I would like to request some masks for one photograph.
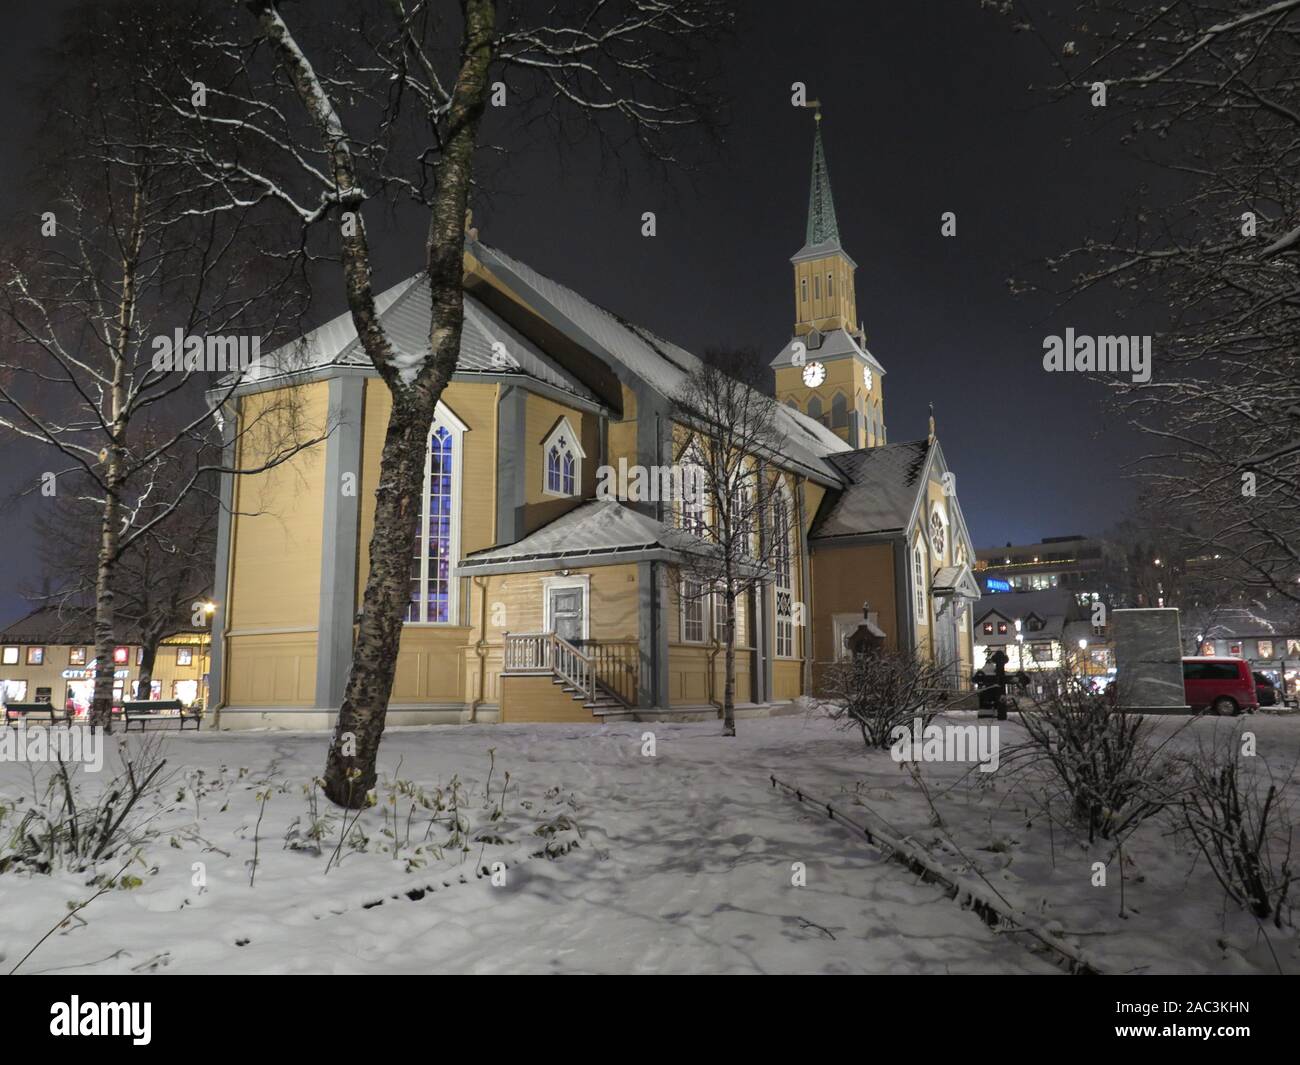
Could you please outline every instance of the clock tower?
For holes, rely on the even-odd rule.
[[[804,246],[791,258],[794,275],[795,324],[791,341],[773,361],[778,400],[822,422],[855,448],[880,446],[886,442],[883,408],[883,368],[866,347],[865,336],[857,316],[854,276],[856,264],[841,245],[822,139],[820,108],[815,114],[812,171]]]

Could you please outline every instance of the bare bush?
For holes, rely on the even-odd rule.
[[[819,693],[829,703],[825,708],[829,716],[843,728],[858,728],[867,747],[886,749],[893,743],[893,731],[900,726],[910,727],[918,717],[925,726],[934,717],[952,685],[945,666],[932,664],[906,652],[881,650],[827,666]]]
[[[1290,922],[1290,891],[1293,880],[1291,861],[1293,825],[1284,783],[1280,786],[1265,762],[1263,773],[1244,767],[1236,736],[1220,747],[1204,747],[1196,754],[1183,758],[1191,785],[1180,804],[1181,820],[1228,896],[1259,919],[1271,919],[1277,927]]]
[[[145,799],[159,799],[167,780],[162,774],[166,761],[161,752],[160,734],[155,733],[137,744],[121,743],[118,748],[121,770],[92,796],[62,760],[37,781],[32,803],[23,811],[20,804],[0,807],[0,873],[22,871],[46,874],[59,869],[83,871],[102,861],[120,859],[123,852],[139,845],[148,837],[148,825],[155,811],[146,812]]]
[[[1029,740],[1008,749],[1003,756],[1003,764],[1044,770],[1055,786],[1047,800],[1060,796],[1068,802],[1070,820],[1087,831],[1088,841],[1120,839],[1143,821],[1167,807],[1177,794],[1180,782],[1179,764],[1164,754],[1165,741],[1152,742],[1152,725],[1143,716],[1109,705],[1105,697],[1092,694],[1067,670],[1062,671],[1043,697],[1023,706],[1020,720]]]

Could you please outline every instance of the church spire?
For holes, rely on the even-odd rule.
[[[821,133],[821,114],[818,108],[815,117],[815,134],[806,236],[806,246],[829,245],[839,248],[839,235]]]

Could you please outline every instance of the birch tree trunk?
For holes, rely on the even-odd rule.
[[[113,649],[115,645],[114,578],[118,554],[122,480],[126,457],[123,442],[126,430],[127,380],[127,362],[135,320],[139,259],[143,239],[142,198],[138,182],[133,197],[128,241],[122,257],[121,285],[112,351],[112,375],[108,396],[111,433],[106,457],[105,490],[95,587],[96,603],[94,628],[96,648],[96,670],[89,724],[112,732],[112,702],[115,668]]]
[[[432,304],[429,362],[408,386],[393,372],[384,375],[394,398],[381,457],[374,529],[369,547],[369,569],[347,686],[324,771],[325,793],[334,803],[353,808],[362,806],[377,780],[376,761],[394,678],[400,639],[408,601],[411,547],[418,525],[429,433],[439,399],[457,364],[463,321],[464,226],[479,121],[485,108],[495,26],[495,0],[466,0],[465,42],[448,122],[449,136],[438,170],[438,191],[431,214],[426,247],[426,265]],[[369,285],[368,256],[347,256],[349,298],[354,310],[366,301],[357,288]],[[376,316],[360,332],[368,353],[377,365],[388,364],[386,341]]]

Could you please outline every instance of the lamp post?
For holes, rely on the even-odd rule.
[[[1078,639],[1079,657],[1079,670],[1085,690],[1087,690],[1088,683],[1086,652],[1088,645],[1088,641],[1083,638]]]
[[[203,634],[201,638],[201,675],[203,679],[203,708],[206,712],[209,700],[210,653],[211,639],[211,624],[216,608],[215,602],[208,600],[201,603],[202,610],[206,620]]]

